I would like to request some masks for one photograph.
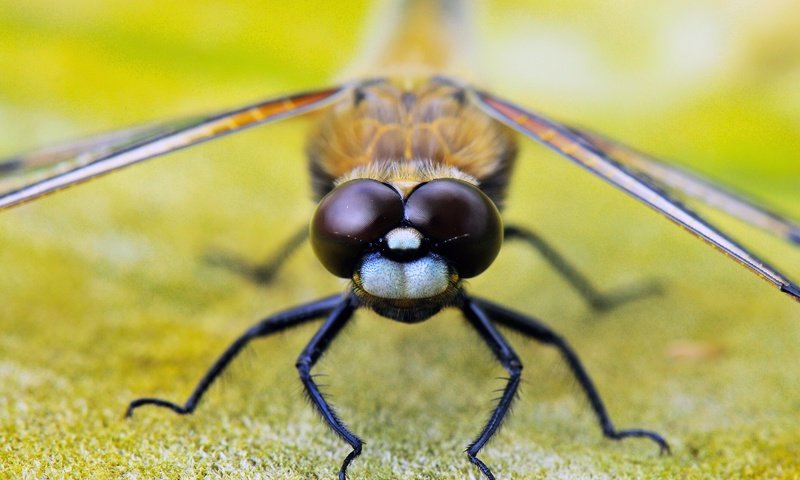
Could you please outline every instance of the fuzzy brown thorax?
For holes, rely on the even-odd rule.
[[[384,80],[368,82],[354,89],[352,95],[332,106],[312,133],[307,148],[312,176],[314,194],[318,200],[330,191],[338,181],[355,177],[370,178],[389,183],[421,183],[436,178],[456,178],[477,184],[499,207],[502,203],[517,150],[513,133],[465,100],[465,92],[460,87],[434,79],[405,85]]]

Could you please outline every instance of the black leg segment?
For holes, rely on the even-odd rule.
[[[348,301],[342,302],[333,310],[298,358],[296,365],[308,397],[331,429],[341,438],[349,444],[353,449],[346,457],[339,472],[339,480],[346,480],[346,471],[351,462],[361,453],[363,443],[361,439],[351,432],[338,417],[333,408],[325,399],[315,382],[311,374],[311,370],[336,336],[351,317],[358,304],[353,296]]]
[[[223,251],[212,251],[205,255],[205,261],[212,265],[221,267],[241,276],[254,283],[261,285],[268,285],[274,278],[289,258],[308,238],[308,227],[304,226],[299,229],[275,252],[262,262],[255,264],[234,254]]]
[[[588,399],[602,430],[603,434],[608,438],[616,440],[631,437],[641,437],[650,439],[658,445],[661,453],[670,453],[669,445],[661,435],[648,430],[637,429],[617,430],[614,426],[608,414],[604,404],[594,384],[578,357],[567,342],[545,325],[536,320],[482,299],[472,298],[473,305],[484,311],[490,319],[502,325],[513,329],[540,342],[552,345],[558,349],[570,368]]]
[[[469,298],[464,296],[460,308],[468,320],[487,344],[501,364],[509,374],[509,378],[496,407],[492,412],[488,421],[478,436],[468,447],[466,452],[470,461],[477,466],[488,479],[493,480],[494,476],[486,464],[477,457],[478,453],[498,430],[510,408],[516,394],[520,381],[521,372],[523,367],[517,355],[507,341],[492,324],[484,311]]]
[[[548,263],[557,271],[593,310],[600,311],[607,311],[627,302],[651,295],[660,293],[661,288],[658,284],[651,282],[644,283],[612,293],[602,293],[585,276],[548,242],[532,230],[514,225],[507,225],[504,229],[504,236],[506,240],[520,240],[537,250]]]
[[[228,347],[201,379],[190,396],[182,406],[178,404],[158,398],[140,398],[131,402],[126,411],[126,416],[130,417],[134,410],[144,405],[154,405],[170,409],[179,414],[189,414],[193,412],[201,398],[211,385],[250,341],[256,338],[267,336],[324,316],[328,315],[338,307],[350,304],[349,296],[337,295],[299,306],[271,316],[263,320],[249,329]]]

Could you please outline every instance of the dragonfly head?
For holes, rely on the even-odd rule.
[[[398,189],[387,183],[361,178],[342,183],[322,199],[311,221],[310,238],[312,247],[323,266],[336,276],[352,279],[354,292],[369,306],[382,315],[403,321],[422,321],[454,301],[463,279],[476,276],[489,267],[499,252],[503,238],[502,222],[497,207],[478,187],[462,179],[442,178],[418,184],[412,189]]]

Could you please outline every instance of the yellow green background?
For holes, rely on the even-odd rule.
[[[254,344],[210,392],[194,416],[181,418],[159,409],[142,410],[130,421],[121,417],[128,400],[151,395],[182,401],[219,352],[249,325],[271,312],[341,290],[304,245],[269,288],[258,287],[201,261],[210,248],[228,249],[254,260],[265,258],[306,221],[313,210],[302,151],[306,121],[292,121],[244,133],[166,157],[1,214],[0,219],[0,478],[333,478],[348,448],[327,430],[304,399],[293,361],[314,330],[309,326]],[[511,188],[506,220],[533,227],[554,242],[606,292],[643,281],[660,281],[665,292],[602,315],[590,311],[535,253],[520,245],[507,245],[493,268],[469,283],[469,290],[543,319],[573,343],[592,373],[617,425],[658,429],[672,443],[674,455],[662,458],[648,441],[604,441],[577,386],[555,352],[509,333],[526,366],[522,394],[509,421],[482,455],[500,478],[797,478],[800,474],[800,306],[659,216],[541,148],[525,143]],[[497,1],[478,4],[478,75],[496,92],[570,122],[589,126],[707,174],[800,219],[800,5],[789,0],[616,2]],[[355,53],[368,2],[239,2],[1,1],[0,6],[0,149],[7,154],[77,136],[148,121],[211,111],[274,95],[326,85]],[[482,424],[504,373],[454,311],[414,326],[401,325],[362,311],[318,366],[343,419],[368,442],[350,471],[352,478],[479,478],[462,452]],[[800,277],[800,252],[712,212],[710,216],[794,277]]]

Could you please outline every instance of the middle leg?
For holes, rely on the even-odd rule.
[[[548,327],[532,318],[520,314],[483,299],[473,298],[473,309],[486,313],[492,320],[545,344],[549,344],[557,348],[568,365],[586,395],[600,425],[604,436],[614,440],[621,440],[625,438],[634,437],[648,438],[659,446],[661,453],[670,453],[669,445],[663,437],[655,432],[642,429],[616,429],[610,417],[594,383],[577,355],[567,342]]]
[[[153,405],[169,409],[178,414],[184,415],[193,413],[202,397],[213,383],[244,348],[255,339],[274,334],[329,314],[342,302],[347,303],[347,300],[342,300],[340,295],[336,295],[318,301],[295,307],[287,311],[272,315],[250,328],[228,347],[201,379],[188,399],[182,405],[159,398],[145,397],[131,401],[126,411],[126,417],[130,417],[136,409],[145,405]]]

